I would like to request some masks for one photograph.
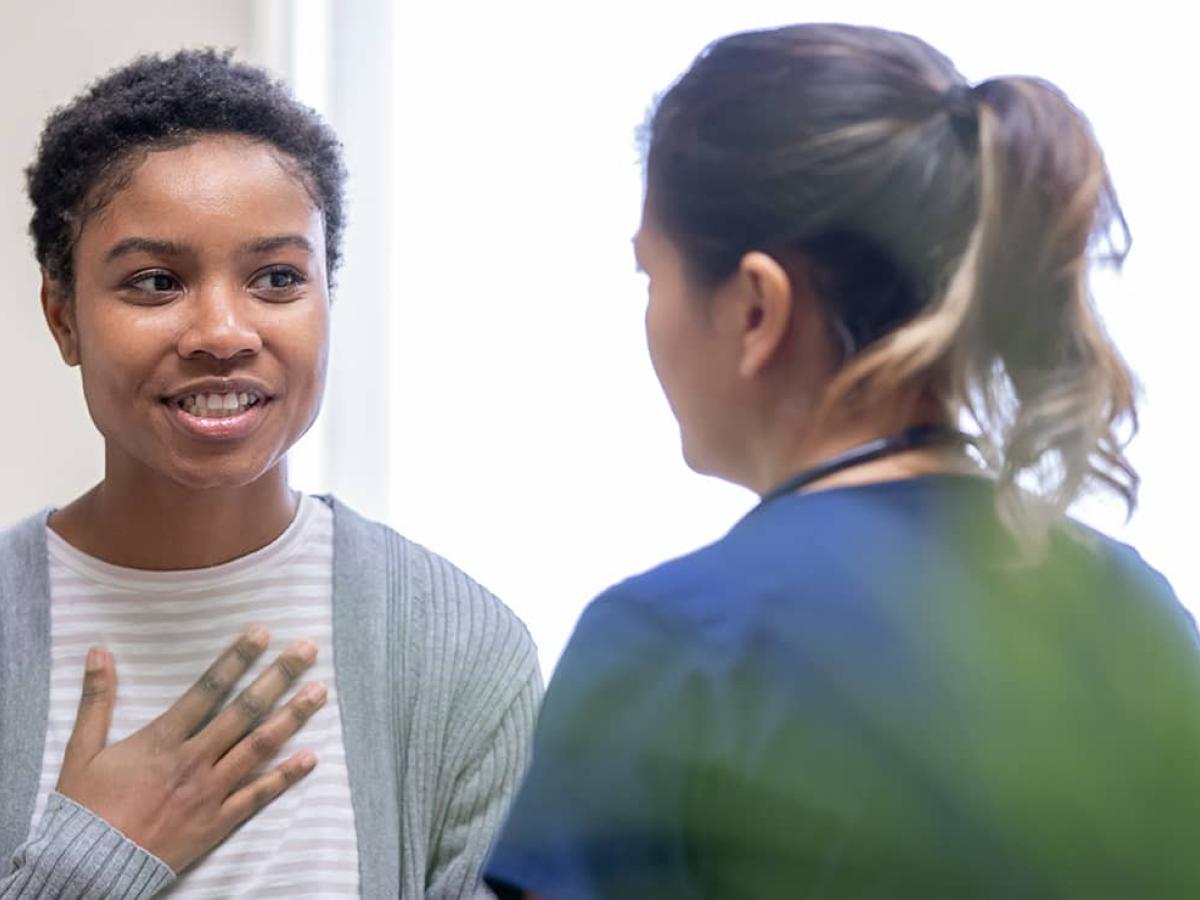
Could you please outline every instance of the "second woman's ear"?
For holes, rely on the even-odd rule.
[[[737,303],[741,336],[741,352],[738,370],[742,378],[753,378],[763,371],[777,357],[791,332],[796,300],[788,273],[771,255],[756,251],[744,255],[732,284],[738,293]]]
[[[71,366],[77,366],[80,361],[74,304],[69,290],[43,270],[42,275],[41,300],[44,314],[48,325],[57,344],[64,362]]]

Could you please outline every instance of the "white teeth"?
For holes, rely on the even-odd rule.
[[[239,414],[260,403],[260,398],[248,392],[230,392],[225,394],[197,394],[185,396],[179,403],[180,407],[190,415],[202,418],[221,418]]]

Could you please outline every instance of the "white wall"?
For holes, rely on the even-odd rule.
[[[32,158],[43,121],[52,108],[69,100],[89,81],[140,53],[173,50],[185,46],[235,47],[242,59],[268,64],[270,48],[255,42],[257,6],[248,0],[204,0],[203,4],[157,0],[0,0],[0,83],[3,87],[4,126],[0,131],[0,267],[6,288],[0,322],[0,387],[4,400],[0,420],[0,526],[48,504],[62,504],[92,485],[102,475],[102,445],[88,418],[75,371],[61,364],[40,313],[38,271],[26,231],[30,210],[24,191],[23,170]]]

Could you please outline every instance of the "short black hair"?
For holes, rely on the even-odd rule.
[[[83,221],[111,198],[113,189],[121,187],[124,164],[140,151],[184,145],[204,134],[230,133],[266,142],[296,162],[298,172],[324,217],[327,270],[331,280],[339,263],[344,222],[344,189],[346,174],[340,140],[319,114],[296,100],[286,87],[262,69],[231,61],[232,51],[187,49],[167,57],[145,55],[101,78],[68,104],[56,110],[45,123],[35,160],[26,171],[28,193],[34,209],[30,229],[38,261],[52,278],[70,289],[74,284],[73,251]]]

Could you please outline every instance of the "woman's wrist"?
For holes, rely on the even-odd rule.
[[[68,896],[89,900],[103,898],[138,900],[155,896],[174,881],[176,874],[166,863],[131,840],[94,812],[57,792],[50,794],[43,816],[34,834],[14,855],[15,870],[8,888],[15,889],[15,896]]]

